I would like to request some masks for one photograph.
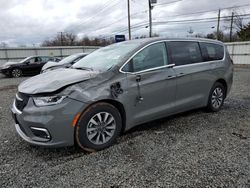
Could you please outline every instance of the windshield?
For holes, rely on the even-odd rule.
[[[109,69],[120,62],[121,58],[123,58],[128,53],[135,49],[135,48],[139,46],[140,43],[136,42],[121,42],[123,43],[118,43],[102,48],[99,49],[93,52],[84,58],[80,60],[75,64],[71,67],[74,68],[88,68],[94,70],[100,71],[104,71]]]
[[[76,55],[71,55],[65,58],[58,62],[58,64],[67,64],[72,62],[79,57],[81,56],[74,54]]]
[[[28,57],[24,59],[19,62],[19,63],[23,63],[31,58],[32,57]]]

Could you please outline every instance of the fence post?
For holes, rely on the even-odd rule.
[[[61,58],[63,58],[62,47],[60,47],[60,52]]]
[[[6,47],[5,50],[5,58],[7,62],[9,60],[8,56],[8,52]]]

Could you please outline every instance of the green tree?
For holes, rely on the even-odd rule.
[[[249,41],[250,39],[250,21],[248,24],[243,26],[243,28],[238,31],[237,34],[242,41]]]

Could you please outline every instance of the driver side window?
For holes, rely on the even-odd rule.
[[[167,55],[165,43],[161,42],[163,43],[159,43],[151,45],[147,47],[133,57],[133,58],[124,68],[126,71],[131,72],[137,72],[149,69],[163,66],[168,64],[168,60]]]
[[[35,62],[35,58],[30,58],[30,59],[26,61],[26,62],[30,64],[34,64]]]

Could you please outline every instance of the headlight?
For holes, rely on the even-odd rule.
[[[65,96],[49,96],[47,97],[33,97],[33,102],[34,100],[35,105],[40,107],[43,106],[55,105],[60,103],[67,97]]]
[[[9,65],[5,66],[0,67],[3,69],[7,69],[11,66]]]

